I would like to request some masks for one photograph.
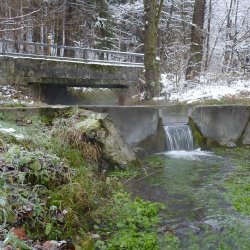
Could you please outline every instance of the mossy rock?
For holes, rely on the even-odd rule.
[[[96,113],[91,111],[87,111],[81,110],[69,119],[65,120],[58,120],[55,124],[55,128],[53,133],[52,133],[54,137],[58,137],[66,144],[70,146],[83,152],[85,157],[94,160],[94,162],[103,161],[108,162],[111,166],[116,167],[114,166],[122,167],[126,165],[130,162],[135,160],[136,158],[134,154],[122,137],[113,123],[108,117],[107,114]],[[64,126],[60,126],[60,123],[64,123]]]
[[[189,117],[189,124],[191,128],[193,134],[194,142],[194,146],[197,148],[205,148],[211,145],[209,142],[210,145],[208,145],[208,141],[206,137],[204,137],[191,117]]]

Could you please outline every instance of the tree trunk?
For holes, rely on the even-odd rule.
[[[145,24],[144,50],[145,52],[144,62],[145,70],[146,92],[145,98],[150,99],[154,97],[159,95],[160,91],[160,83],[159,74],[160,76],[159,67],[159,62],[156,57],[157,57],[157,45],[158,29],[158,25],[160,17],[160,13],[162,8],[163,0],[161,0],[159,5],[157,0],[144,0],[144,8],[145,16],[144,14]]]
[[[199,75],[201,71],[201,67],[203,55],[203,42],[204,38],[202,28],[203,30],[205,13],[206,0],[195,0],[195,3],[193,15],[193,23],[191,33],[191,55],[189,59],[188,66],[186,72],[186,79],[191,81],[194,77]]]
[[[232,20],[233,6],[233,2],[236,0],[231,0],[230,3],[230,5],[227,17],[226,34],[226,44],[225,48],[224,59],[222,71],[225,72],[227,72],[229,67],[230,57],[232,49],[232,42],[233,38],[232,29]]]
[[[205,68],[205,71],[207,71],[209,65],[209,61],[210,45],[210,39],[211,25],[212,9],[212,0],[209,0],[209,11],[208,16],[207,33],[206,50]]]
[[[73,39],[73,28],[74,22],[73,24],[74,14],[74,7],[76,2],[77,1],[73,0],[72,1],[66,0],[65,7],[66,8],[65,13],[65,45],[68,46],[74,46]],[[74,51],[70,49],[65,49],[64,52],[64,56],[67,57],[74,57],[75,55]]]

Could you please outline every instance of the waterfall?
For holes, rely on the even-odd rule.
[[[193,150],[193,138],[191,129],[187,124],[179,123],[174,123],[172,124],[171,124],[164,126],[166,138],[167,146],[168,150],[172,151],[177,150]]]

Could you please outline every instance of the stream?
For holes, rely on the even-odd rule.
[[[225,194],[224,182],[232,172],[235,172],[235,168],[229,157],[220,157],[211,152],[206,152],[199,150],[191,151],[170,151],[154,156],[160,158],[164,163],[164,168],[146,177],[131,184],[130,189],[134,195],[152,201],[160,202],[164,204],[165,208],[161,213],[161,223],[159,227],[160,243],[160,249],[226,249],[250,249],[250,218],[241,214],[234,210],[230,201]]]

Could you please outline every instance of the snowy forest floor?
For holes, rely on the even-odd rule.
[[[250,78],[248,75],[234,76],[211,76],[201,77],[199,81],[181,81],[178,83],[174,82],[170,75],[166,74],[162,74],[162,78],[161,80],[163,87],[160,98],[155,98],[156,101],[160,101],[173,103],[177,102],[181,103],[194,104],[231,104],[235,103],[242,104],[250,104]]]

